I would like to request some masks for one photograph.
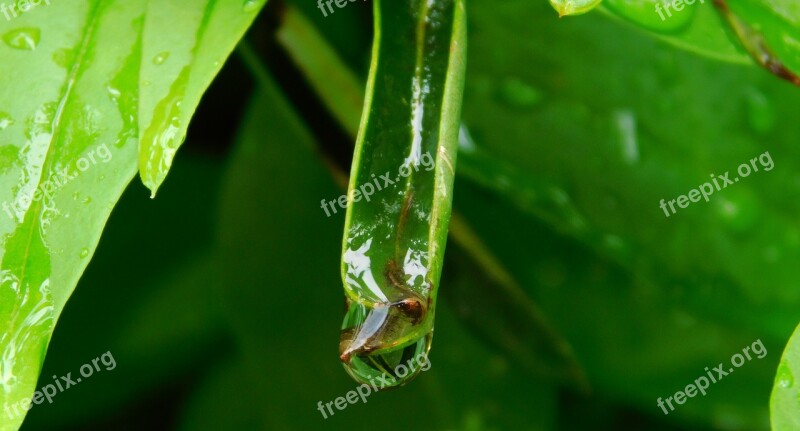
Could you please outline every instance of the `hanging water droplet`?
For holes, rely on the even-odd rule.
[[[33,50],[37,47],[40,40],[40,30],[37,28],[19,28],[7,32],[3,36],[3,41],[11,48],[22,50]]]
[[[167,51],[157,54],[153,59],[153,63],[157,65],[161,65],[162,64],[166,61],[170,54],[171,53]]]
[[[421,311],[404,302],[405,307],[398,304],[381,304],[371,308],[348,300],[348,306],[340,338],[339,353],[345,369],[356,381],[367,384],[373,381],[384,381],[380,388],[394,387],[406,384],[422,371],[426,370],[431,366],[427,356],[432,338],[432,328],[420,327],[414,318],[414,313]],[[406,339],[401,347],[393,347],[385,343],[386,339]]]
[[[499,89],[499,99],[512,107],[520,109],[529,109],[539,104],[543,97],[540,91],[532,86],[518,79],[512,78],[507,78],[502,83]]]

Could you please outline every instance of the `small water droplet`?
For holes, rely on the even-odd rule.
[[[747,92],[746,97],[748,116],[748,122],[751,128],[755,131],[762,134],[770,132],[774,128],[775,122],[775,116],[774,109],[765,95],[753,89]]]
[[[41,34],[39,28],[29,28],[21,28],[10,30],[3,35],[3,41],[11,48],[22,50],[34,50],[38,45]]]
[[[512,107],[520,109],[529,109],[539,104],[543,97],[540,91],[532,86],[518,79],[511,78],[504,80],[499,89],[499,96],[501,100]]]
[[[8,113],[4,112],[0,112],[0,130],[3,130],[10,126],[14,124],[14,120],[13,119]]]
[[[730,193],[725,197],[720,196],[716,201],[716,210],[724,224],[730,229],[741,232],[751,228],[760,216],[760,205],[757,199],[747,191],[737,190]]]
[[[243,5],[243,10],[245,13],[249,13],[257,11],[261,6],[263,2],[263,0],[246,0]]]
[[[80,196],[78,192],[74,192],[72,195],[73,200],[77,200],[79,197]]]
[[[66,48],[62,48],[54,52],[52,58],[54,62],[59,66],[65,69],[68,69],[73,60],[74,55],[74,51]]]
[[[621,110],[614,113],[614,118],[619,134],[621,145],[623,160],[628,164],[635,164],[639,159],[639,155],[637,135],[637,124],[635,114],[630,110]]]
[[[147,80],[146,80],[142,82],[142,86],[145,87],[147,87],[151,85],[151,82]]]
[[[781,364],[779,365],[776,377],[777,384],[782,388],[791,388],[794,383],[793,375],[786,362],[781,362]]]
[[[115,100],[121,96],[121,91],[109,85],[106,88],[107,91],[112,98],[112,100]]]
[[[92,199],[90,198],[92,197],[86,196],[80,201],[84,204],[88,204],[91,203]]]
[[[162,64],[167,60],[170,54],[171,53],[167,51],[157,54],[153,59],[153,63],[157,65],[161,65]]]
[[[89,253],[89,252],[88,248],[82,248],[80,252],[80,256],[81,258],[85,258],[88,257]]]

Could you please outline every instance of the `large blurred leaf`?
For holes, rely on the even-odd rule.
[[[97,244],[103,225],[122,191],[136,172],[136,146],[139,127],[155,136],[184,136],[187,118],[192,113],[201,94],[261,5],[257,2],[233,3],[197,0],[182,9],[195,7],[206,12],[195,20],[184,20],[180,26],[162,16],[162,2],[150,2],[151,12],[146,1],[93,1],[42,5],[14,19],[0,46],[0,74],[11,79],[0,90],[0,181],[2,265],[0,272],[0,313],[2,361],[0,365],[0,405],[18,405],[32,394],[53,326]],[[170,65],[162,50],[172,42],[184,39],[192,40],[195,35],[203,40],[204,54],[197,57],[182,77],[149,72],[149,61]],[[141,107],[138,88],[182,88],[187,75],[191,77],[182,89],[181,124],[175,123],[175,111],[161,108],[174,101],[169,95],[153,107],[150,90],[143,90]],[[198,23],[219,22],[212,41],[207,41]],[[16,429],[24,414],[2,421],[1,429]]]
[[[782,226],[755,232],[753,226],[775,226],[772,222],[759,222],[753,217],[769,217],[769,211],[754,202],[752,190],[767,181],[774,193],[761,193],[775,208],[773,217],[797,211],[797,206],[778,198],[791,172],[776,170],[764,171],[713,197],[719,200],[687,209],[667,219],[658,207],[659,198],[682,194],[704,182],[709,173],[731,170],[761,153],[754,142],[793,142],[797,127],[775,128],[776,123],[791,124],[788,115],[799,97],[782,91],[783,84],[761,72],[716,64],[673,52],[621,28],[590,20],[535,26],[536,31],[527,33],[535,8],[520,0],[502,4],[473,3],[477,32],[467,84],[467,117],[476,138],[462,145],[459,173],[504,197],[513,205],[601,256],[599,265],[566,286],[592,286],[577,306],[570,289],[551,291],[547,314],[560,317],[560,330],[569,333],[582,362],[591,364],[590,377],[604,390],[647,407],[660,395],[675,390],[675,381],[692,380],[699,369],[723,360],[755,338],[765,337],[771,350],[798,318],[796,307],[780,301],[792,292],[782,281],[798,276],[785,252],[797,253],[796,245],[777,249],[774,244],[786,244],[785,229],[793,230],[787,219]],[[507,264],[513,265],[527,286],[564,285],[564,276],[588,271],[571,257],[582,247],[575,245],[530,270],[531,263],[545,259],[538,250],[553,250],[562,240],[543,241],[542,234],[521,236],[511,227],[531,224],[523,218],[496,224],[496,214],[510,211],[493,201],[464,212],[471,215],[493,208],[478,224]],[[734,428],[763,427],[772,357],[752,366],[725,385],[758,386],[757,391],[724,390],[679,411],[679,415]],[[537,244],[536,254],[519,252],[519,244]],[[598,39],[616,41],[616,48],[592,43]],[[613,342],[615,332],[626,342],[623,349]],[[585,63],[603,64],[603,68],[587,71]],[[673,343],[685,348],[665,354]],[[698,342],[690,346],[681,341],[690,336]],[[508,243],[500,240],[499,231],[507,232]],[[643,369],[631,380],[629,369]],[[629,340],[650,339],[642,346]],[[519,43],[520,34],[527,34],[524,45]],[[597,320],[585,320],[591,311]],[[612,270],[614,275],[597,278]]]

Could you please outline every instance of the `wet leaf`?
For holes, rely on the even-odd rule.
[[[410,4],[388,0],[375,2],[376,25],[372,64],[363,113],[351,171],[342,255],[342,276],[347,303],[340,344],[340,357],[349,373],[358,381],[366,382],[412,357],[427,353],[431,341],[437,293],[442,267],[453,193],[459,120],[465,70],[466,36],[464,3],[459,0],[430,1],[416,0]],[[402,384],[416,373],[397,377],[395,384]]]
[[[137,146],[140,129],[151,131],[153,136],[181,135],[202,93],[261,5],[197,1],[180,5],[204,11],[202,23],[217,22],[212,42],[201,32],[203,54],[194,59],[185,86],[180,125],[173,124],[171,112],[150,103],[159,89],[184,86],[177,75],[150,73],[148,63],[164,51],[164,44],[193,39],[197,28],[169,20],[150,18],[151,13],[164,14],[165,3],[145,1],[97,1],[59,2],[41,6],[15,18],[0,44],[0,72],[7,80],[0,90],[0,141],[4,149],[0,171],[0,242],[2,246],[0,277],[0,348],[3,360],[0,364],[0,405],[17,406],[12,418],[0,421],[0,430],[16,429],[26,414],[55,322],[93,253],[108,215],[137,170]],[[170,57],[180,62],[180,54],[173,57],[161,56],[157,62],[167,66]],[[165,174],[164,163],[159,163],[160,173]],[[141,148],[153,147],[144,141]],[[151,185],[157,188],[158,175]]]
[[[770,411],[772,431],[791,431],[800,429],[800,388],[795,381],[795,376],[800,375],[800,327],[798,327],[790,339],[781,358],[775,378],[770,401]]]

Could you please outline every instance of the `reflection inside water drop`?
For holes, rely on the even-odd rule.
[[[3,41],[11,48],[22,50],[34,50],[38,45],[41,34],[39,28],[19,28],[7,32],[3,36]]]
[[[428,352],[432,337],[432,319],[426,319],[428,305],[419,298],[408,298],[389,304],[375,304],[372,308],[349,300],[340,338],[339,353],[346,370],[357,382],[368,383],[373,379],[384,378],[386,387],[400,386],[412,380],[424,367],[419,366],[411,367],[403,364]]]

